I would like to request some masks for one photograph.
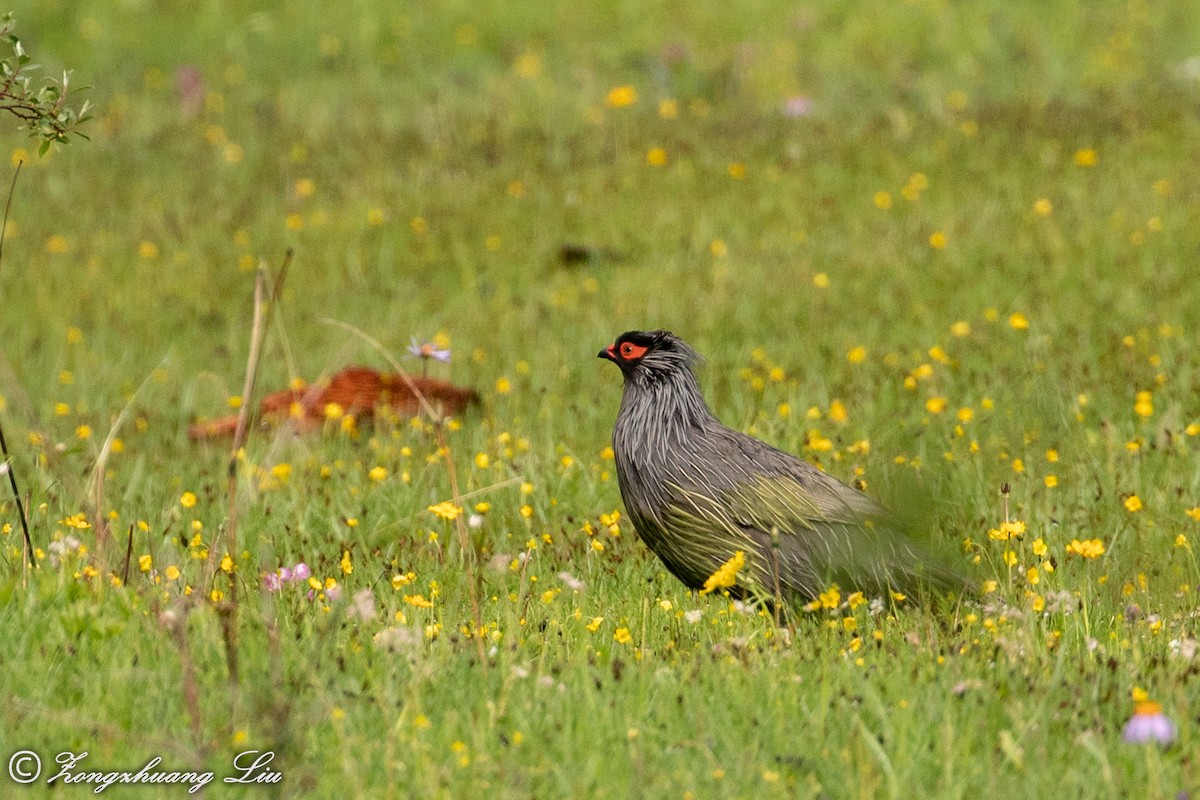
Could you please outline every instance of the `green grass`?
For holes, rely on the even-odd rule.
[[[1187,66],[1200,50],[1192,3],[835,3],[519,4],[395,8],[362,0],[331,16],[324,5],[97,3],[17,2],[21,39],[46,68],[72,67],[99,109],[90,137],[22,170],[0,273],[2,419],[41,549],[72,533],[88,552],[25,570],[8,486],[0,493],[0,631],[1,752],[88,750],[88,769],[205,766],[223,777],[241,750],[273,750],[284,781],[273,788],[211,788],[209,796],[415,797],[1173,797],[1198,790],[1196,624],[1200,427],[1195,260],[1200,241],[1200,84]],[[959,607],[799,612],[790,644],[766,617],[684,591],[624,525],[614,537],[599,520],[621,507],[608,446],[621,377],[594,354],[626,328],[672,328],[709,357],[701,381],[718,416],[918,514],[992,593]],[[463,558],[454,527],[425,510],[453,496],[435,436],[405,421],[296,439],[256,433],[246,447],[237,561],[240,689],[230,688],[220,619],[209,602],[183,603],[184,585],[208,596],[202,550],[224,546],[226,443],[190,444],[187,424],[227,412],[245,371],[254,265],[279,262],[290,245],[297,256],[268,336],[258,384],[264,391],[382,356],[327,318],[353,324],[401,355],[410,337],[448,336],[455,360],[433,373],[480,389],[485,401],[445,436],[463,490],[492,505],[473,534],[479,567]],[[104,436],[128,405],[103,484],[115,540],[100,554],[93,530],[71,531],[59,520],[95,510],[93,468]],[[1161,702],[1181,734],[1168,750],[1124,745],[1120,732],[1140,691]],[[260,592],[262,574],[301,560],[342,587],[340,602]],[[208,92],[197,117],[183,115],[173,73],[184,64],[200,69]],[[1015,545],[988,537],[1004,518],[1000,486],[1010,483],[1009,512],[1029,529]],[[134,565],[123,588],[84,569],[121,563],[132,524]],[[617,254],[578,267],[559,264],[560,246],[579,243]],[[480,664],[469,598],[478,573],[487,660]],[[353,620],[348,597],[372,588],[376,619]],[[1106,552],[1094,561],[1067,553],[1069,542],[1097,538]],[[781,109],[792,94],[812,97],[811,115],[790,120]],[[195,667],[199,719],[186,708],[184,662]],[[187,660],[164,617],[186,615]],[[608,107],[610,89],[634,86],[633,105]],[[105,794],[144,797],[153,790],[115,787]]]

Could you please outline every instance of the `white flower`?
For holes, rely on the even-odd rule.
[[[560,571],[557,576],[567,588],[574,592],[581,592],[584,588],[584,583],[566,571]]]
[[[421,641],[422,636],[412,628],[407,626],[392,626],[379,631],[373,638],[377,646],[388,652],[396,652],[413,648]]]
[[[365,622],[375,618],[376,613],[375,606],[375,599],[371,588],[365,588],[355,593],[347,610],[347,617],[351,619],[356,619]]]

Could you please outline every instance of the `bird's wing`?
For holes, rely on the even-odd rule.
[[[694,510],[704,516],[721,517],[722,526],[739,528],[743,536],[755,542],[759,551],[767,553],[784,583],[811,594],[833,583],[881,592],[892,589],[904,592],[917,590],[923,583],[947,588],[964,586],[962,579],[912,540],[899,519],[873,499],[803,461],[749,437],[730,431],[733,435],[722,444],[727,474],[739,476],[709,495],[709,502],[694,501]]]

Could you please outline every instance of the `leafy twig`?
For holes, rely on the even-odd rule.
[[[71,72],[65,71],[60,81],[48,78],[36,89],[28,73],[37,69],[14,31],[16,22],[12,11],[0,16],[0,39],[11,47],[12,54],[0,60],[0,110],[8,112],[20,120],[20,127],[27,129],[32,137],[42,140],[38,152],[44,155],[53,143],[68,144],[72,135],[89,138],[77,130],[78,126],[89,119],[90,102],[86,101],[77,109],[67,103]]]

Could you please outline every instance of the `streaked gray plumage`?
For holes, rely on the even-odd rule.
[[[965,582],[906,537],[898,520],[877,502],[804,461],[721,424],[706,405],[693,371],[701,357],[683,341],[667,331],[630,331],[598,355],[619,365],[625,378],[613,439],[618,480],[625,507],[640,537],[673,575],[695,590],[740,549],[747,559],[734,593],[752,589],[811,599],[834,583],[848,590],[912,592],[925,588],[963,588]]]

